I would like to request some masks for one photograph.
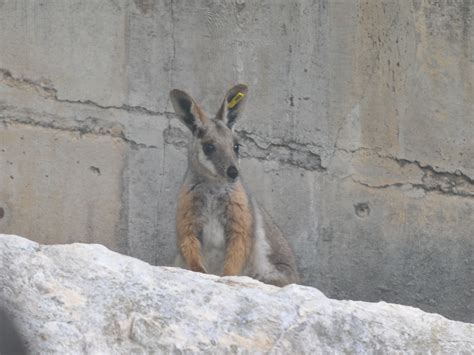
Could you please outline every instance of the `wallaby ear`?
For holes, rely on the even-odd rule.
[[[236,121],[239,117],[243,110],[247,97],[248,87],[243,84],[238,84],[228,91],[218,112],[216,116],[217,119],[223,120],[230,129],[233,129],[234,125]]]
[[[206,117],[200,108],[192,98],[185,92],[177,89],[173,89],[170,93],[170,98],[174,109],[180,120],[194,133],[198,130],[197,129],[207,122],[207,118]]]

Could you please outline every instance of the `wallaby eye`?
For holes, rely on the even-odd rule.
[[[238,155],[240,150],[240,146],[242,146],[238,143],[235,143],[233,148],[235,153]]]
[[[209,156],[209,155],[213,153],[216,149],[215,145],[211,143],[207,143],[203,144],[203,150],[205,154]]]

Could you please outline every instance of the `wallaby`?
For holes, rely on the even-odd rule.
[[[227,276],[232,275],[245,275],[269,284],[280,286],[298,282],[299,278],[293,253],[279,229],[265,212],[247,192],[240,177],[239,166],[239,141],[233,130],[235,123],[241,114],[247,98],[248,87],[241,84],[229,89],[215,118],[210,119],[187,93],[175,89],[170,92],[171,102],[178,117],[193,133],[188,152],[188,168],[179,195],[176,222],[178,253],[176,265],[193,271]]]

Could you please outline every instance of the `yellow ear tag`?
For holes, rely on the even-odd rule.
[[[232,99],[228,104],[228,109],[232,109],[233,108],[242,100],[245,95],[244,93],[238,92]]]

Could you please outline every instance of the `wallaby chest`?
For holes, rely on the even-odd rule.
[[[200,233],[201,246],[204,261],[209,272],[216,274],[222,274],[225,259],[226,245],[226,227],[227,219],[226,212],[229,201],[228,191],[222,190],[215,190],[203,188],[197,193],[201,194],[202,208],[199,214],[201,221],[202,229]]]

